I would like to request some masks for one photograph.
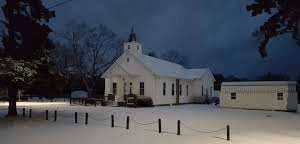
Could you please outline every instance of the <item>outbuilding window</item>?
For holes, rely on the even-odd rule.
[[[166,93],[166,83],[164,81],[163,86],[163,94],[165,97]]]
[[[277,100],[281,100],[279,101],[283,100],[283,93],[277,93]]]
[[[232,93],[231,94],[231,100],[236,100],[236,93],[234,92]]]
[[[144,82],[140,82],[140,95],[143,96],[144,94],[144,90],[145,86],[144,88]]]

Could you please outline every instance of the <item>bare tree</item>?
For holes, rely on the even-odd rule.
[[[176,50],[172,50],[170,49],[168,50],[161,55],[161,58],[165,60],[179,64],[184,66],[188,64],[188,62],[187,57],[186,57]]]
[[[112,64],[114,60],[118,58],[121,53],[121,40],[114,32],[104,25],[100,24],[96,26],[89,26],[83,22],[79,23],[75,21],[70,21],[66,26],[65,31],[56,33],[61,38],[64,45],[60,45],[62,50],[57,53],[61,55],[58,64],[60,68],[65,74],[70,73],[74,73],[78,75],[82,78],[85,83],[90,94],[93,94],[96,85],[96,81],[107,68]]]

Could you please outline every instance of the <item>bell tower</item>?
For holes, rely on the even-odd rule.
[[[128,52],[136,55],[142,54],[142,45],[138,42],[136,33],[135,32],[133,27],[131,30],[131,32],[127,42],[124,43],[124,52]]]

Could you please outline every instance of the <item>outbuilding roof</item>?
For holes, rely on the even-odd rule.
[[[282,85],[297,85],[297,82],[295,81],[249,81],[247,82],[224,82],[223,81],[222,86],[267,86]]]

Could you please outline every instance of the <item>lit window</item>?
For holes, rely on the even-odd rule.
[[[277,100],[283,100],[283,93],[277,93]]]
[[[144,94],[144,90],[145,86],[144,88],[144,82],[140,82],[140,95],[143,96]]]
[[[231,100],[236,100],[236,93],[234,92],[235,93],[231,93]]]
[[[166,95],[166,83],[164,81],[163,86],[163,95]]]

